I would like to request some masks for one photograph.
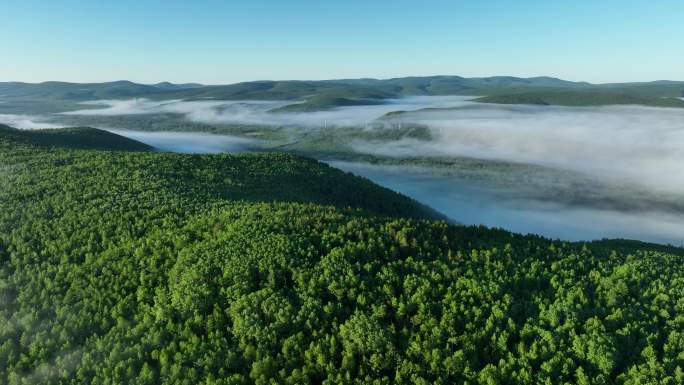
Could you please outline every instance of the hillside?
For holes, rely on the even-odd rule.
[[[478,227],[465,227],[427,219],[435,214],[402,196],[313,160],[284,154],[188,155],[152,152],[121,152],[46,148],[13,140],[13,131],[2,130],[0,138],[0,384],[78,384],[93,383],[152,384],[497,384],[579,383],[588,384],[683,383],[684,249],[619,240],[588,243],[568,243]]]
[[[151,150],[152,147],[140,142],[103,130],[87,127],[79,127],[52,129],[30,130],[18,130],[5,125],[0,124],[0,141],[13,143],[46,147],[68,148],[79,149],[92,149],[122,151],[142,151]]]
[[[256,201],[312,202],[345,208],[349,207],[366,210],[385,215],[424,218],[442,218],[442,216],[408,198],[376,185],[369,181],[335,169],[317,161],[285,154],[197,155],[185,155],[168,153],[118,152],[111,154],[107,152],[59,151],[60,147],[93,149],[101,144],[85,141],[95,136],[83,136],[82,132],[102,134],[108,132],[94,129],[67,129],[32,131],[10,130],[0,131],[0,149],[4,150],[3,162],[14,167],[28,167],[35,175],[41,171],[58,176],[61,171],[72,171],[72,167],[56,168],[50,164],[51,160],[60,165],[75,164],[77,169],[94,177],[94,181],[112,179],[120,172],[135,174],[140,186],[167,186],[175,193],[186,197]],[[109,140],[110,146],[107,150],[138,150],[151,148],[140,143],[111,133],[111,138],[120,138],[133,146],[125,147],[113,140]],[[55,151],[47,152],[33,146],[45,146],[47,143]],[[45,166],[41,168],[26,162],[37,161]],[[28,137],[32,142],[17,141],[17,133],[22,140]],[[28,151],[15,154],[20,148]],[[76,142],[69,142],[76,135]]]
[[[616,105],[639,105],[655,107],[667,107],[684,108],[684,100],[673,98],[653,98],[637,96],[615,92],[573,91],[554,91],[552,92],[525,92],[521,93],[489,96],[475,99],[476,102],[503,104],[557,105],[560,106],[593,106]]]

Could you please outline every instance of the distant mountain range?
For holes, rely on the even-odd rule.
[[[51,81],[40,83],[0,82],[0,98],[18,100],[44,100],[81,101],[103,99],[121,99],[139,97],[161,100],[176,99],[260,100],[288,100],[311,101],[312,107],[322,109],[341,105],[352,105],[366,102],[372,104],[379,100],[404,96],[431,95],[463,95],[493,97],[482,102],[515,103],[552,104],[571,105],[638,104],[684,107],[670,100],[684,96],[684,81],[660,81],[637,83],[594,84],[585,82],[575,82],[549,77],[522,78],[506,76],[467,78],[456,76],[432,76],[385,79],[352,79],[309,81],[292,80],[284,81],[253,81],[226,85],[176,84],[165,82],[154,84],[141,84],[125,81],[98,83],[72,83]],[[308,106],[299,106],[293,110],[302,109],[307,110]],[[664,103],[659,99],[667,99]]]

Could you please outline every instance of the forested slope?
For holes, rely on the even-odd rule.
[[[21,143],[0,133],[0,384],[393,384],[566,384],[676,384],[684,382],[684,262],[681,249],[631,242],[566,243],[483,228],[457,226],[425,219],[435,215],[408,199],[317,162],[284,154],[196,155],[52,149]]]
[[[54,129],[20,130],[4,125],[0,124],[0,140],[5,145],[26,145],[42,147],[84,149],[93,149],[117,151],[141,151],[152,150],[153,148],[145,144],[107,131],[89,127],[75,127]]]

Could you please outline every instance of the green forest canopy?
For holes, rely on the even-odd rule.
[[[684,380],[684,257],[683,249],[619,240],[574,244],[480,227],[467,227],[430,219],[435,213],[398,194],[315,161],[285,154],[204,155],[64,149],[59,139],[50,148],[2,130],[0,142],[0,383],[15,384],[622,384],[681,384]]]

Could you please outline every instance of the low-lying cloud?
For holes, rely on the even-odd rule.
[[[64,112],[65,115],[97,115],[104,116],[172,113],[184,115],[190,121],[213,124],[245,124],[279,126],[312,127],[331,127],[364,125],[372,122],[389,112],[401,110],[415,110],[425,108],[438,108],[453,107],[466,104],[469,97],[457,96],[431,97],[420,96],[386,100],[384,104],[375,105],[340,107],[324,111],[272,113],[268,111],[293,103],[292,101],[217,101],[213,100],[187,101],[174,100],[170,101],[154,101],[146,99],[118,100],[103,100],[85,103],[92,106],[101,106],[103,107]]]
[[[40,129],[57,128],[64,126],[50,123],[43,122],[46,118],[28,115],[4,114],[0,114],[0,124],[4,124],[8,126],[19,129]]]
[[[403,110],[410,111],[382,121],[397,123],[418,123],[429,127],[434,140],[406,139],[388,142],[356,141],[352,146],[358,152],[390,156],[458,156],[536,164],[562,168],[612,178],[625,178],[660,189],[684,191],[684,109],[630,106],[580,107],[562,107],[484,104],[469,101],[470,97],[456,96],[424,96],[395,99],[380,105],[342,107],[324,111],[293,113],[270,113],[271,109],[290,103],[286,101],[219,101],[213,100],[191,101],[153,101],[144,99],[99,101],[90,103],[105,106],[100,108],[66,112],[71,115],[107,115],[172,113],[184,115],[188,120],[206,123],[230,123],[311,128],[365,125],[376,121],[389,112]],[[20,124],[25,127],[36,127],[37,123],[25,118]]]
[[[356,142],[353,147],[359,152],[390,156],[459,156],[535,164],[563,168],[610,178],[624,178],[659,189],[664,189],[684,192],[684,109],[651,108],[634,106],[615,106],[583,108],[487,105],[474,104],[452,110],[408,113],[401,116],[400,120],[426,124],[431,130],[434,140],[424,141],[409,139],[382,143]]]

